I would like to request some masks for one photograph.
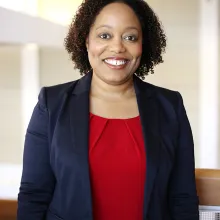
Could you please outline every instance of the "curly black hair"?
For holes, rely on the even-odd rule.
[[[107,5],[111,3],[118,2],[124,3],[132,8],[139,19],[142,28],[143,36],[143,49],[142,56],[139,68],[136,70],[135,74],[139,77],[143,79],[149,72],[153,74],[154,72],[154,67],[158,64],[163,62],[162,54],[165,52],[166,42],[166,36],[163,29],[161,24],[158,18],[154,12],[148,4],[143,0],[84,0],[78,9],[70,25],[68,33],[64,41],[65,47],[75,65],[74,66],[75,68],[80,70],[81,75],[85,74],[91,70],[91,68],[88,57],[86,45],[86,39],[89,34],[90,28],[93,24],[96,17],[103,8]]]

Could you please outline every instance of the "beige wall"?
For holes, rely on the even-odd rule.
[[[0,162],[21,163],[22,142],[21,131],[21,104],[20,72],[20,48],[15,46],[0,46],[0,101],[1,99],[0,106],[1,111],[0,118],[0,142],[1,140],[0,149]]]
[[[80,76],[79,72],[73,68],[73,64],[65,50],[48,48],[41,48],[40,51],[40,86],[48,86],[63,83],[70,81],[77,80]]]
[[[199,0],[189,1],[183,1],[167,0],[165,5],[161,0],[147,0],[158,14],[165,28],[168,38],[168,43],[167,52],[164,58],[165,62],[156,68],[155,74],[147,77],[146,80],[151,83],[171,89],[180,91],[183,97],[192,128],[195,141],[196,155],[196,161],[198,161],[198,154],[199,150],[198,141],[198,124],[199,72],[199,19]],[[22,146],[22,138],[20,134],[22,125],[21,117],[20,74],[20,47],[0,46],[0,94],[1,98],[0,131],[1,147],[0,162],[17,163],[21,163]],[[39,56],[40,60],[40,86],[48,86],[74,80],[80,77],[77,71],[73,69],[73,65],[64,49],[40,48]],[[42,0],[40,4],[47,4]],[[57,3],[53,3],[55,8]],[[47,14],[45,11],[41,14]]]

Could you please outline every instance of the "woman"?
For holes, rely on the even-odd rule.
[[[198,220],[198,201],[196,191],[194,169],[194,154],[192,134],[180,93],[154,86],[139,79],[153,71],[154,66],[162,62],[162,57],[166,44],[166,38],[158,19],[150,7],[142,0],[86,0],[82,4],[74,18],[65,41],[65,46],[76,66],[84,76],[77,81],[42,89],[27,130],[24,153],[23,172],[18,200],[18,220],[126,220],[169,220],[173,219],[184,220]]]

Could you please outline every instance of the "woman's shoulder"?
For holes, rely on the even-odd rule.
[[[55,96],[66,93],[70,92],[74,86],[77,82],[79,80],[74,80],[76,81],[72,81],[68,82],[55,85],[51,86],[47,86],[43,88],[48,92],[46,93],[51,96],[52,96],[56,95]]]
[[[185,112],[185,107],[184,102],[182,96],[179,91],[174,90],[154,85],[150,83],[146,82],[145,85],[149,90],[153,91],[152,94],[153,94],[152,98],[156,101],[157,105],[160,109],[161,114],[167,115],[166,116],[166,117],[174,119],[177,119],[179,114]]]
[[[61,103],[66,94],[68,94],[72,91],[76,84],[77,84],[78,80],[74,80],[76,81],[72,81],[60,84],[50,86],[46,86],[42,87],[38,97],[39,103],[46,107],[46,108],[50,108],[54,106],[55,105],[59,105],[60,101]]]
[[[146,89],[152,93],[150,94],[153,94],[156,98],[161,99],[165,99],[170,101],[173,102],[179,101],[178,100],[181,96],[180,92],[176,90],[174,90],[160,86],[155,85],[151,83],[143,81]]]

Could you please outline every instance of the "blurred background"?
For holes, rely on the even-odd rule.
[[[0,197],[7,198],[16,198],[19,185],[22,166],[22,158],[25,133],[31,114],[36,103],[38,94],[42,86],[48,86],[75,80],[80,77],[78,71],[73,69],[73,65],[63,45],[63,41],[71,21],[82,0],[0,0],[0,110]],[[159,17],[163,25],[168,38],[168,45],[163,64],[159,65],[155,70],[155,74],[147,76],[145,81],[170,89],[179,91],[182,95],[194,136],[196,168],[207,168],[220,169],[220,95],[220,70],[219,66],[220,52],[220,5],[219,0],[147,0]]]

